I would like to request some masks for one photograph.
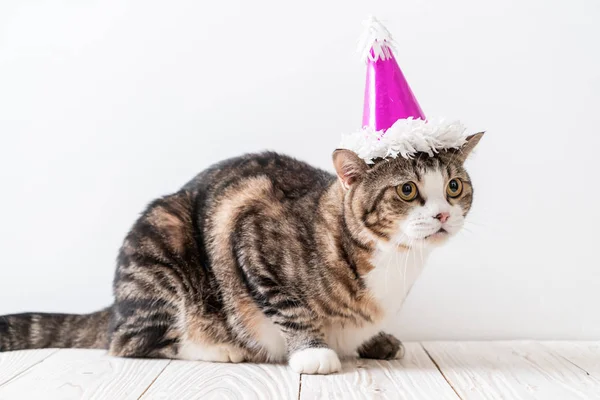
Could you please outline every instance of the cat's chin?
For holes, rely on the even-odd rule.
[[[450,236],[449,232],[443,229],[440,229],[440,230],[432,234],[427,236],[422,239],[425,243],[427,243],[431,245],[440,245],[446,242]]]
[[[425,236],[415,237],[406,237],[401,241],[398,244],[399,247],[407,249],[416,248],[430,247],[437,246],[444,244],[448,239],[452,235],[444,229],[441,229],[436,232]]]

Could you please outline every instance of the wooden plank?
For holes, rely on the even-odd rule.
[[[459,399],[418,343],[405,343],[406,353],[403,360],[385,361],[356,359],[344,362],[342,373],[325,376],[313,375],[302,375],[301,400],[325,399],[437,399]]]
[[[53,349],[42,349],[40,350],[25,350],[0,353],[0,387],[14,377],[42,361],[59,350]]]
[[[252,364],[246,363],[236,364],[181,361],[173,361],[158,378],[142,397],[143,400],[151,399],[156,400],[175,399],[180,400],[213,399],[217,400],[230,399],[273,399],[282,400],[298,398],[299,382],[300,375],[291,371],[286,365]]]
[[[77,399],[116,399],[120,400],[137,399],[152,383],[170,362],[169,360],[149,360],[116,358],[107,356],[105,350],[87,350],[69,349],[60,351],[0,387],[0,400],[42,399],[47,400],[58,399],[62,400]]]
[[[559,342],[545,342],[541,344],[558,354],[596,378],[600,380],[600,342],[568,342],[563,341]]]
[[[585,399],[600,398],[600,381],[589,376],[582,370],[558,355],[537,343],[529,342],[464,342],[460,343],[424,343],[425,348],[435,361],[444,375],[462,399]]]

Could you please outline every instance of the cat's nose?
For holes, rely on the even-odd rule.
[[[447,212],[440,212],[442,213],[438,213],[435,217],[436,219],[440,220],[441,223],[445,223],[448,219],[450,216],[451,215]]]

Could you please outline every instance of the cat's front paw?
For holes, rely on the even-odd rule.
[[[361,358],[378,359],[384,359],[388,360],[393,359],[399,359],[404,357],[405,351],[404,347],[400,341],[392,335],[382,332],[371,339],[361,346],[358,351]]]
[[[327,374],[339,371],[341,370],[341,363],[335,351],[328,348],[307,348],[293,353],[288,361],[290,366],[296,373],[315,374]]]

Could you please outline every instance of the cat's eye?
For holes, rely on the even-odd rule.
[[[410,201],[414,200],[417,196],[418,192],[416,185],[412,182],[407,182],[403,184],[396,187],[396,190],[401,199],[405,201]]]
[[[462,182],[459,178],[455,178],[451,180],[448,183],[446,191],[449,197],[453,198],[457,197],[461,195],[463,188],[463,184]]]

